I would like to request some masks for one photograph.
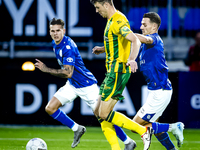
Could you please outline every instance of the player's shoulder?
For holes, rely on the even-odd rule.
[[[114,28],[118,28],[119,29],[123,26],[129,26],[129,23],[125,15],[122,13],[118,11],[118,13],[117,11],[113,19],[113,24]]]
[[[113,21],[118,24],[126,22],[128,22],[128,21],[125,15],[119,11],[118,10],[113,18]]]
[[[66,48],[67,45],[72,46],[70,45],[74,42],[73,41],[69,36],[64,36],[63,39],[63,46],[65,46]]]
[[[163,43],[162,39],[161,38],[158,33],[154,33],[152,34],[146,35],[150,37],[154,40],[154,42],[158,43],[159,42]]]

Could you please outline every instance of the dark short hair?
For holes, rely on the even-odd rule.
[[[64,21],[61,19],[54,18],[49,22],[49,26],[52,25],[61,25],[63,29],[64,27]]]
[[[150,22],[155,23],[158,25],[158,29],[160,27],[161,23],[161,19],[159,15],[157,13],[153,12],[147,12],[149,13],[145,13],[143,16],[143,18],[149,18],[150,20]]]
[[[112,0],[90,0],[90,1],[93,5],[97,2],[102,3],[100,4],[105,4],[103,3],[107,2],[111,5],[113,5],[112,2]]]

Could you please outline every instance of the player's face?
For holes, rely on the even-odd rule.
[[[105,7],[104,6],[105,2],[103,5],[98,2],[97,1],[94,5],[95,9],[96,9],[96,13],[99,13],[103,18],[107,18],[107,11]]]
[[[140,28],[142,30],[142,34],[145,35],[151,34],[155,32],[154,28],[155,30],[155,23],[151,23],[149,18],[143,18],[141,24],[142,24]]]
[[[50,34],[52,38],[55,42],[57,44],[59,44],[62,40],[64,36],[65,32],[65,31],[64,27],[63,29],[61,25],[50,25]]]

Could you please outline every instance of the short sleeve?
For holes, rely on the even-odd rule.
[[[125,37],[130,33],[132,32],[129,27],[128,23],[124,21],[119,20],[115,22],[114,23],[114,28],[115,26],[114,30],[114,34],[120,34],[124,37]]]
[[[63,65],[73,65],[74,67],[75,63],[75,54],[74,47],[70,45],[66,45],[64,49],[63,50]]]
[[[157,43],[157,37],[151,34],[152,35],[146,35],[152,38],[153,39],[153,43],[150,45],[156,45]]]

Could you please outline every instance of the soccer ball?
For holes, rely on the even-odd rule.
[[[29,141],[26,146],[26,150],[47,150],[47,145],[44,140],[43,140],[39,138],[34,138],[30,140]]]

